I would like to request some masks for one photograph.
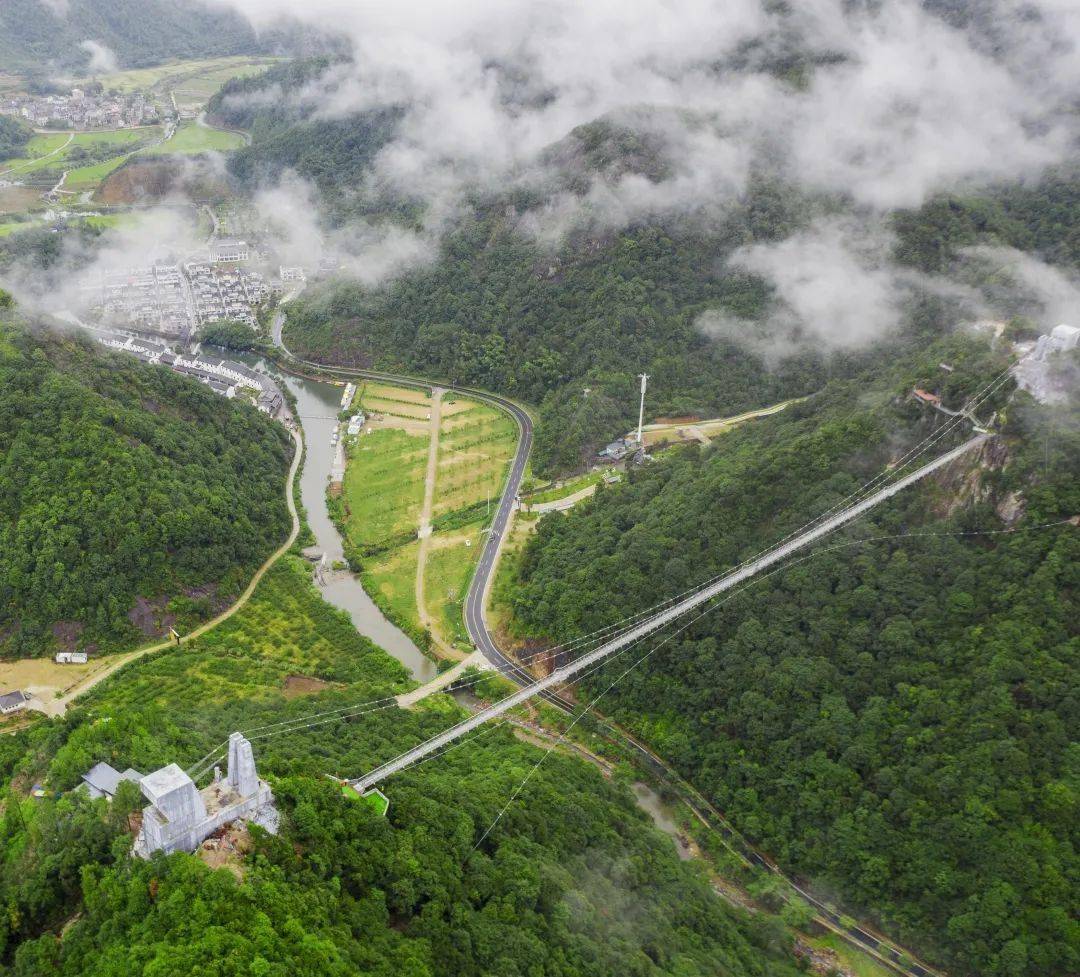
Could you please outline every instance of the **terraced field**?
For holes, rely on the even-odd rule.
[[[435,520],[479,503],[497,499],[516,446],[517,428],[512,419],[496,409],[475,401],[460,399],[444,403],[440,434],[438,470],[434,514]]]
[[[153,67],[116,72],[99,78],[106,89],[115,89],[125,93],[147,91],[166,96],[176,91],[179,102],[183,96],[203,96],[202,103],[218,90],[224,82],[234,77],[243,77],[260,73],[280,59],[269,57],[229,56],[220,58],[176,61]]]
[[[55,154],[68,142],[70,134],[59,133],[35,134],[27,143],[21,156],[10,159],[0,163],[0,173],[9,172],[13,174],[27,172],[33,167],[47,165],[55,158]],[[47,161],[44,157],[51,157]]]
[[[517,430],[513,421],[497,410],[470,399],[444,392],[438,410],[438,441],[431,518],[433,533],[421,544],[417,537],[421,522],[434,410],[427,392],[377,383],[362,384],[354,403],[368,415],[366,430],[348,445],[348,462],[343,489],[345,537],[362,554],[364,585],[395,620],[414,629],[428,625],[435,634],[435,645],[450,655],[470,648],[462,617],[462,603],[482,547],[488,500],[495,506],[516,446]],[[418,577],[418,564],[422,561],[422,577]]]

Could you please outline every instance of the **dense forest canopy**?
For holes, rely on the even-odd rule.
[[[358,634],[348,616],[323,602],[302,559],[289,556],[264,578],[252,602],[228,622],[187,647],[140,660],[93,691],[82,709],[5,741],[0,760],[5,775],[46,780],[50,797],[17,805],[9,793],[0,830],[0,972],[19,977],[103,977],[135,971],[163,975],[384,975],[388,977],[519,977],[540,973],[554,977],[714,977],[796,977],[789,937],[777,921],[731,909],[638,811],[625,784],[610,781],[579,759],[555,753],[538,772],[527,794],[486,837],[482,837],[524,773],[542,754],[504,729],[386,785],[392,803],[387,819],[342,793],[325,773],[358,771],[443,727],[460,713],[450,699],[425,709],[372,711],[256,741],[258,770],[270,780],[284,819],[277,839],[254,829],[251,854],[215,871],[194,854],[133,860],[126,814],[143,803],[131,784],[109,805],[66,790],[98,759],[146,771],[168,762],[193,763],[232,730],[262,726],[386,696],[405,688],[405,669]],[[297,699],[284,695],[283,682],[299,672],[329,683],[322,693]]]
[[[283,489],[293,445],[283,429],[250,407],[235,404],[165,369],[145,366],[128,356],[106,353],[84,338],[0,323],[0,652],[11,656],[48,652],[62,639],[66,644],[111,649],[160,632],[164,620],[194,621],[240,590],[252,572],[286,536],[289,522]]]
[[[0,115],[0,162],[19,156],[21,151],[32,136],[32,129],[25,123],[20,120],[10,116]]]
[[[33,0],[5,0],[0,6],[0,66],[33,72],[50,66],[78,72],[85,71],[91,55],[82,45],[87,39],[105,47],[116,59],[119,66],[126,68],[154,65],[173,58],[199,58],[262,53],[266,48],[246,19],[222,5],[191,1],[180,4],[161,0],[69,0],[63,4]]]
[[[1072,973],[1080,963],[1080,930],[1071,914],[1079,893],[1077,767],[1080,531],[1072,524],[1036,531],[1034,527],[1080,515],[1080,414],[1075,396],[1068,410],[1041,408],[1021,393],[1008,405],[1002,438],[929,484],[909,490],[844,531],[841,540],[871,540],[820,553],[754,585],[672,639],[606,693],[604,707],[675,763],[751,837],[823,891],[836,892],[956,974],[1014,977]],[[941,420],[909,402],[912,385],[949,382],[957,400],[998,369],[978,345],[931,346],[920,359],[832,385],[806,403],[729,434],[713,447],[682,449],[572,512],[545,519],[521,562],[515,613],[528,633],[564,641],[595,630],[743,560],[842,499]],[[633,662],[621,660],[586,680],[586,696],[602,691]],[[936,364],[945,361],[957,370],[947,377]]]

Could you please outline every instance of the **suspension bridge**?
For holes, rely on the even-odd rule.
[[[659,631],[663,627],[801,550],[891,498],[907,487],[948,465],[963,455],[981,446],[989,436],[979,434],[875,492],[693,592],[677,602],[619,633],[591,651],[464,720],[350,782],[361,793],[445,747],[449,744],[537,695],[566,682],[585,670]]]

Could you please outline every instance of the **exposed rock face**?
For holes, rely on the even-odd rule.
[[[1019,492],[1011,492],[995,506],[998,515],[1009,529],[1013,528],[1023,516],[1026,510],[1026,504]]]
[[[200,792],[187,774],[174,762],[140,779],[140,788],[150,803],[143,811],[142,824],[134,846],[134,854],[147,858],[155,851],[195,851],[201,842],[224,825],[234,821],[256,822],[272,833],[276,833],[279,819],[270,787],[258,778],[250,742],[238,732],[230,736],[227,777],[223,780],[217,776],[210,786]]]

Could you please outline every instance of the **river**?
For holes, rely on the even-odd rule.
[[[345,561],[342,540],[328,512],[326,490],[334,453],[330,440],[339,413],[342,388],[326,382],[296,378],[285,374],[284,383],[295,398],[298,417],[303,429],[307,456],[300,476],[301,502],[317,545],[327,556],[328,562]],[[421,652],[408,636],[387,619],[363,588],[358,577],[351,573],[335,573],[320,589],[325,600],[349,614],[359,632],[381,647],[404,665],[417,682],[426,682],[438,675],[435,663]],[[224,352],[225,356],[262,369],[266,368],[265,361],[255,356]]]

